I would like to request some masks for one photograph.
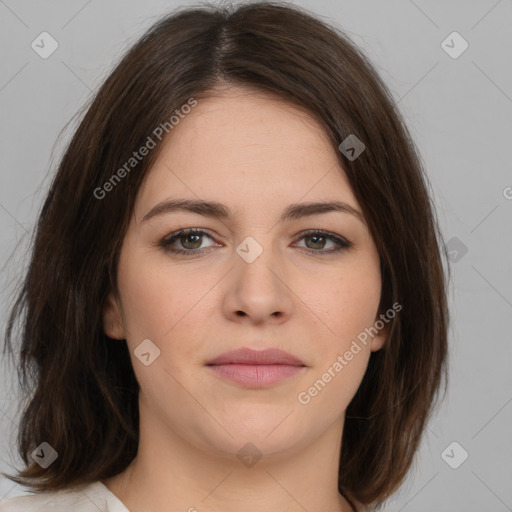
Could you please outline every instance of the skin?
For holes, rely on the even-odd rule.
[[[372,351],[383,348],[387,329],[381,330],[306,406],[298,401],[298,393],[306,391],[351,345],[356,336],[377,321],[381,289],[379,255],[366,224],[354,216],[337,210],[279,223],[279,217],[288,204],[338,200],[360,210],[336,154],[323,129],[313,117],[291,105],[249,89],[227,88],[200,102],[169,134],[163,150],[139,190],[131,223],[123,242],[118,269],[119,297],[110,294],[104,306],[104,329],[112,339],[126,339],[139,386],[140,436],[138,455],[125,471],[103,482],[132,512],[181,511],[267,512],[298,511],[352,511],[349,503],[338,493],[337,478],[345,411],[361,383]],[[223,352],[241,347],[280,348],[300,358],[306,366],[300,373],[264,389],[250,389],[218,377],[204,365]],[[169,212],[142,222],[143,217],[156,203],[177,198],[217,201],[227,206],[234,215],[223,220],[183,211]],[[202,241],[184,236],[172,245],[185,251],[200,247],[202,254],[172,255],[157,243],[182,228],[201,228],[207,232]],[[300,234],[309,229],[322,229],[350,241],[353,247],[329,254],[336,244]],[[144,339],[150,339],[160,350],[160,356],[146,367],[133,353]],[[235,250],[248,235],[254,238],[264,251],[249,264]],[[250,441],[264,457],[250,467],[242,463],[236,453]]]

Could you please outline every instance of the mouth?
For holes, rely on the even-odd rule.
[[[306,366],[301,360],[289,353],[276,349],[255,350],[244,348],[224,353],[205,364],[207,368],[223,379],[229,380],[245,387],[258,388],[268,387],[305,371]]]

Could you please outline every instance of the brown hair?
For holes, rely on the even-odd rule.
[[[160,143],[108,192],[108,199],[98,199],[97,189],[106,183],[159,126],[191,98],[204,99],[221,84],[255,88],[305,109],[321,122],[336,151],[374,239],[381,261],[382,291],[379,314],[398,302],[404,309],[393,320],[385,348],[372,354],[364,379],[346,412],[339,472],[339,491],[354,504],[380,506],[402,483],[410,467],[444,381],[446,393],[448,317],[445,276],[442,265],[440,235],[435,212],[419,157],[391,96],[369,61],[339,29],[329,25],[305,10],[275,2],[261,2],[244,5],[216,7],[207,4],[178,10],[159,20],[130,48],[92,99],[61,160],[39,216],[36,234],[31,247],[31,261],[8,320],[5,345],[13,355],[12,339],[17,320],[21,320],[18,372],[26,400],[18,435],[18,449],[27,467],[9,479],[39,491],[57,490],[110,477],[124,470],[136,455],[138,444],[138,386],[125,342],[112,343],[103,331],[101,306],[110,290],[117,291],[117,261],[139,186],[158,155]],[[45,470],[28,458],[32,450],[45,440],[60,453],[56,461]],[[337,147],[351,133],[367,146],[357,159],[346,158]]]

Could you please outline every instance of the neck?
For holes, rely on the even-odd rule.
[[[338,419],[330,428],[311,443],[295,448],[293,452],[267,455],[257,461],[249,446],[247,456],[240,459],[236,456],[208,453],[172,433],[161,423],[141,423],[138,454],[125,471],[103,482],[125,505],[131,512],[182,511],[194,512],[211,511],[233,512],[243,510],[247,512],[295,512],[302,509],[311,512],[353,512],[353,508],[338,491],[338,468],[344,419]]]

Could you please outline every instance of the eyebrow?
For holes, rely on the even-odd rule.
[[[186,199],[173,199],[161,202],[156,205],[143,217],[142,222],[163,214],[175,211],[185,211],[199,214],[206,217],[221,219],[229,219],[232,215],[228,207],[220,203],[213,201],[194,200]],[[348,204],[340,201],[329,201],[327,202],[320,202],[298,203],[290,204],[282,213],[280,217],[280,222],[297,219],[318,214],[333,212],[340,212],[350,214],[366,225],[364,218],[361,212]]]

